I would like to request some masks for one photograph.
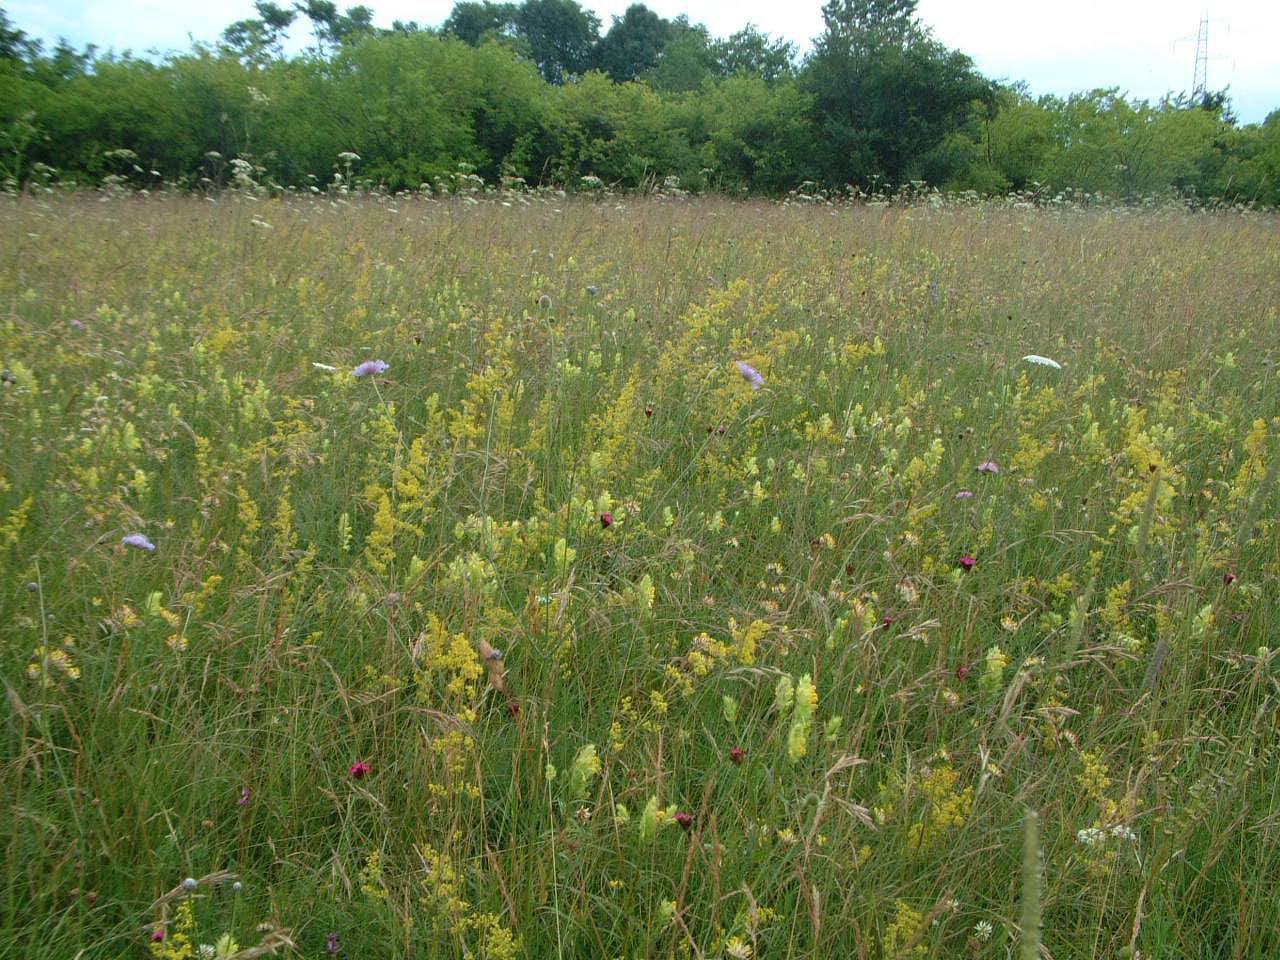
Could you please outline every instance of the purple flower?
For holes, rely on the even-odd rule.
[[[358,377],[364,377],[373,374],[380,374],[389,368],[389,364],[381,360],[370,360],[362,363],[355,367],[352,371],[353,376]]]
[[[156,546],[145,535],[138,533],[123,536],[121,544],[150,552],[155,552]]]
[[[740,373],[751,385],[753,390],[757,390],[764,386],[765,381],[758,371],[744,361],[736,360],[735,365]]]
[[[367,762],[359,761],[351,765],[349,769],[350,775],[356,779],[362,779],[371,772],[371,767]]]
[[[240,797],[236,805],[242,808],[247,807],[250,801],[251,791],[248,786],[242,786],[240,790]]]
[[[970,555],[965,555],[960,558],[958,562],[962,568],[966,571],[972,570],[977,562],[976,558]]]
[[[972,490],[961,490],[956,493],[955,499],[960,500],[973,498],[975,495]]]
[[[336,955],[339,951],[339,939],[337,933],[328,933],[326,940],[326,952],[330,955]]]
[[[979,473],[990,474],[999,474],[1000,468],[998,464],[994,461],[987,461],[979,464],[976,469]]]

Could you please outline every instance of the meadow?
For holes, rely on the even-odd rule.
[[[1275,214],[943,204],[736,203],[717,199],[492,195],[462,199],[84,194],[0,201],[0,677],[6,694],[0,748],[0,955],[27,958],[626,958],[1262,958],[1280,956],[1280,661],[1280,494],[1280,219]]]

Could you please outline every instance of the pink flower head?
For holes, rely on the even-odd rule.
[[[151,941],[156,943],[165,941],[165,930],[161,927],[157,927],[152,933],[150,939]]]
[[[976,558],[970,555],[964,555],[958,560],[959,564],[966,572],[972,570],[977,562]]]
[[[979,473],[988,474],[999,474],[1000,468],[998,464],[994,461],[986,461],[979,464],[976,469]]]
[[[236,805],[242,808],[247,807],[250,801],[251,791],[247,785],[240,788],[240,797]]]
[[[759,372],[750,365],[743,361],[737,360],[735,365],[740,373],[751,385],[753,390],[757,390],[764,386],[765,381]]]
[[[970,490],[961,490],[956,493],[955,499],[959,500],[970,499],[975,496],[974,492]]]
[[[148,539],[145,535],[138,533],[123,536],[121,544],[149,552],[154,552],[156,548],[155,544]]]
[[[613,515],[608,511],[601,513],[599,518],[602,528],[606,528],[606,529],[612,525],[614,521]]]
[[[972,668],[968,665],[963,664],[958,666],[955,672],[956,679],[963,682],[970,674]]]
[[[745,750],[739,746],[734,746],[729,752],[729,759],[736,765],[740,765],[744,762],[746,754]]]
[[[1229,586],[1237,580],[1237,575],[1233,572],[1229,572],[1224,575],[1223,582],[1225,586]]]
[[[351,765],[349,769],[350,775],[356,779],[362,779],[371,772],[371,767],[367,762],[359,761]]]
[[[352,371],[352,375],[356,377],[364,377],[373,374],[379,374],[385,371],[389,368],[389,364],[381,360],[368,360],[355,367]]]
[[[674,820],[683,830],[688,831],[691,827],[693,823],[693,816],[686,811],[679,811],[674,816]]]

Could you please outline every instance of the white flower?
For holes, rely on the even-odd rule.
[[[336,372],[338,368],[330,365],[318,362],[312,362],[313,368],[326,372]]]
[[[1098,828],[1091,827],[1082,829],[1077,832],[1077,841],[1082,844],[1091,847],[1103,843],[1106,838],[1106,832]]]
[[[1061,364],[1049,358],[1042,356],[1033,354],[1022,357],[1022,360],[1025,362],[1048,367],[1055,369],[1061,369]]]
[[[993,926],[990,921],[982,920],[975,924],[973,931],[975,939],[984,942],[990,939],[994,931]]]

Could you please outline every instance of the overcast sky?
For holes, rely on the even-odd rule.
[[[1191,87],[1195,55],[1195,37],[1206,0],[1073,0],[1059,3],[1042,0],[920,0],[919,14],[940,40],[971,55],[985,75],[1008,80],[1026,80],[1034,93],[1065,93],[1115,85],[1138,97],[1152,99]],[[189,39],[213,40],[229,22],[254,14],[251,0],[194,3],[189,0],[0,0],[0,5],[19,28],[49,41],[62,35],[75,44],[136,51],[186,49]],[[1217,0],[1210,7],[1208,76],[1211,89],[1229,86],[1236,109],[1243,122],[1258,122],[1280,105],[1280,0]],[[648,0],[647,6],[668,18],[683,13],[721,37],[751,21],[768,34],[789,38],[805,49],[821,29],[821,0],[782,3],[772,0]],[[450,13],[453,0],[366,0],[381,27],[398,18],[436,26]],[[607,28],[613,15],[620,15],[632,0],[588,0],[582,5],[595,11]]]

